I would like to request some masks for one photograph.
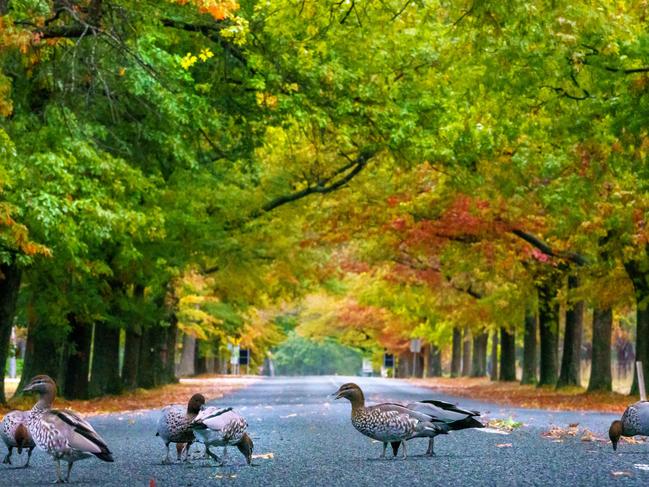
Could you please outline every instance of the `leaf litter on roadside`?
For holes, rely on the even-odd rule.
[[[487,422],[487,427],[506,432],[511,432],[523,426],[523,423],[519,421],[515,421],[511,416],[507,419],[492,419]]]

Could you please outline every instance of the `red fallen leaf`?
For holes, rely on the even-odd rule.
[[[154,479],[150,479],[149,483],[149,487],[156,487],[156,483]]]

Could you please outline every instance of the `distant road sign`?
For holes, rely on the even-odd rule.
[[[422,345],[422,340],[420,339],[414,339],[410,341],[410,351],[414,353],[420,353]]]
[[[389,368],[393,368],[394,366],[394,356],[393,354],[385,353],[384,356],[384,367]]]
[[[371,360],[367,358],[364,358],[362,362],[362,370],[363,374],[372,374],[373,372],[373,368]]]
[[[240,349],[239,356],[239,364],[242,365],[249,365],[250,351],[249,349]]]

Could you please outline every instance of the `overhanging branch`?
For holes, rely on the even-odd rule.
[[[519,229],[514,229],[510,232],[512,233],[547,255],[553,257],[564,259],[580,266],[587,265],[588,261],[585,257],[580,254],[572,252],[562,252],[556,251],[546,243],[537,237],[529,233]]]

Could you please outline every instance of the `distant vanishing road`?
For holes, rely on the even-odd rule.
[[[233,406],[247,418],[250,432],[255,442],[256,466],[248,468],[236,448],[229,448],[230,467],[218,468],[200,457],[187,464],[161,465],[164,449],[161,439],[154,437],[158,411],[98,416],[89,419],[112,449],[116,462],[110,465],[93,458],[75,464],[72,479],[73,485],[110,486],[149,486],[152,479],[157,486],[198,486],[221,485],[262,486],[323,486],[438,485],[442,486],[515,485],[588,486],[609,485],[649,485],[649,444],[621,445],[616,454],[609,444],[580,441],[579,436],[554,443],[540,435],[552,425],[565,426],[576,422],[604,438],[614,416],[597,413],[571,413],[507,408],[487,403],[451,397],[397,380],[329,376],[263,379],[213,403],[224,406]],[[523,427],[506,436],[466,430],[437,438],[435,458],[418,456],[426,451],[427,439],[409,441],[409,459],[403,460],[378,461],[381,445],[359,434],[350,423],[350,404],[346,400],[332,401],[331,395],[341,383],[356,381],[365,391],[368,403],[388,401],[403,402],[434,397],[483,411],[485,418],[513,418],[524,423]],[[47,485],[55,479],[54,462],[37,449],[32,457],[32,467],[26,470],[0,465],[0,485]],[[14,453],[14,466],[25,462]],[[198,457],[203,448],[194,446],[192,451]]]

